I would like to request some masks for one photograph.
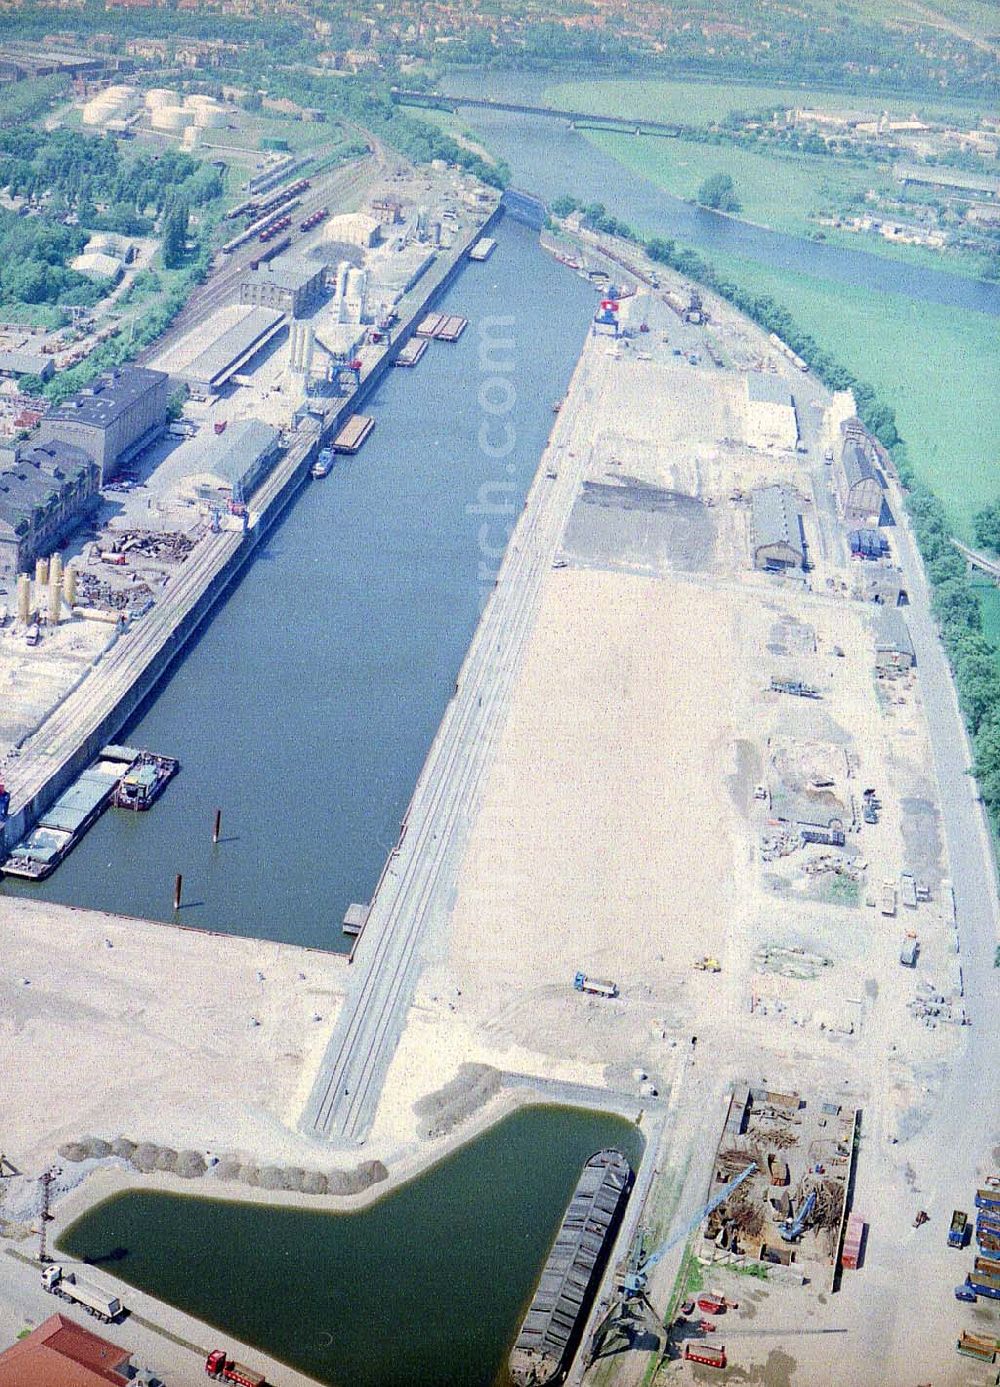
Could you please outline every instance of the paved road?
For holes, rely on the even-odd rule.
[[[103,1267],[87,1271],[88,1278],[117,1291],[128,1313],[120,1323],[107,1325],[95,1321],[82,1310],[43,1291],[38,1266],[23,1259],[34,1250],[29,1243],[19,1250],[6,1249],[0,1260],[0,1346],[11,1344],[25,1326],[36,1326],[56,1312],[130,1351],[134,1367],[150,1369],[171,1387],[201,1387],[206,1381],[204,1363],[210,1349],[223,1346],[233,1355],[283,1387],[320,1387],[316,1380],[281,1363],[162,1302],[118,1281]]]
[[[421,967],[420,945],[431,924],[445,922],[461,864],[461,857],[482,784],[500,735],[511,693],[534,618],[544,575],[549,570],[585,469],[590,446],[572,404],[559,415],[553,435],[459,677],[456,690],[431,749],[407,813],[404,834],[383,877],[355,955],[355,981],[347,997],[300,1122],[303,1131],[350,1143],[363,1142],[371,1127],[382,1086],[398,1042]],[[595,392],[595,349],[584,351],[574,378],[573,395],[589,401]]]

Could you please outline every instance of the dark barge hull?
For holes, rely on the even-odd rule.
[[[614,1242],[634,1176],[625,1154],[613,1149],[598,1152],[587,1161],[570,1202],[510,1356],[509,1371],[514,1387],[540,1387],[560,1381],[569,1367]]]

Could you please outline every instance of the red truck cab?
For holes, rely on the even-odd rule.
[[[224,1349],[215,1349],[209,1353],[205,1365],[206,1373],[217,1380],[235,1384],[239,1387],[266,1387],[265,1376],[229,1358]]]

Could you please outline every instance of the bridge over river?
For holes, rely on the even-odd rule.
[[[461,107],[474,107],[490,111],[522,114],[555,118],[566,122],[571,128],[603,130],[636,135],[658,135],[666,137],[680,137],[690,132],[691,127],[675,122],[666,122],[631,116],[609,116],[543,105],[535,105],[482,97],[459,96],[437,92],[422,91],[393,87],[391,93],[393,101],[401,105],[455,112]]]

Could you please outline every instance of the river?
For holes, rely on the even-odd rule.
[[[89,1211],[60,1239],[60,1247],[220,1328],[220,1344],[237,1337],[335,1387],[487,1387],[500,1376],[512,1341],[583,1163],[598,1149],[615,1144],[637,1165],[643,1141],[635,1126],[610,1116],[558,1108],[522,1109],[450,1158],[362,1212],[344,1215],[153,1193],[119,1195]]]
[[[561,119],[460,107],[460,120],[480,138],[489,150],[509,163],[513,184],[549,202],[564,194],[604,204],[609,212],[647,235],[675,238],[709,255],[714,251],[745,257],[767,266],[799,271],[838,282],[991,314],[1000,314],[1000,285],[919,266],[860,250],[838,247],[762,227],[691,205],[621,164]],[[505,73],[451,75],[440,84],[445,92],[536,105],[550,104],[546,94],[554,79]],[[580,96],[577,104],[586,110],[586,97]]]
[[[306,488],[166,683],[119,739],[179,757],[183,769],[148,815],[108,811],[46,884],[27,886],[6,881],[0,890],[157,919],[171,919],[174,874],[184,876],[183,924],[342,950],[341,918],[350,901],[368,901],[400,824],[499,563],[500,525],[482,509],[497,498],[480,488],[500,485],[512,519],[518,513],[552,425],[552,402],[564,394],[594,306],[594,291],[538,249],[536,234],[505,218],[491,260],[465,268],[444,299],[449,311],[471,322],[458,344],[432,343],[417,368],[391,371],[365,407],[378,423],[359,456],[341,460],[327,478]],[[482,444],[499,437],[498,403],[514,448],[500,462]],[[213,849],[211,832],[215,807],[223,809],[222,842]]]

